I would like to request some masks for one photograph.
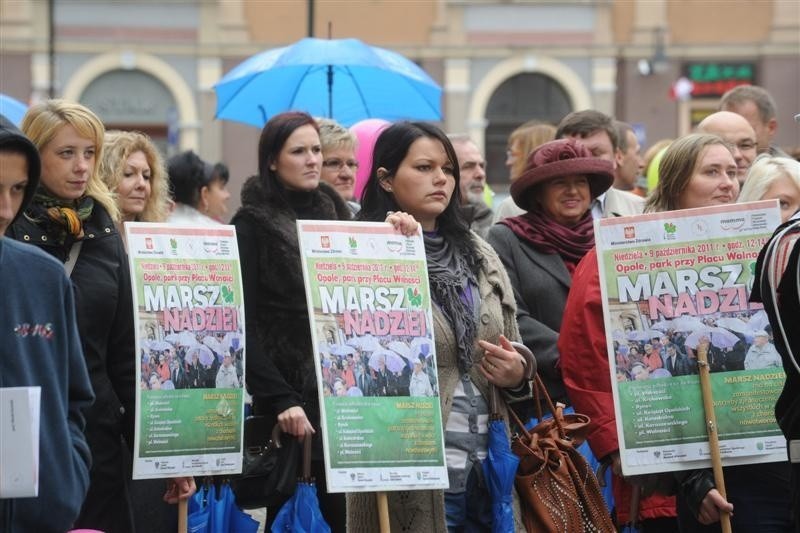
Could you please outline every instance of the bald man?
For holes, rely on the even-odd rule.
[[[701,133],[713,134],[722,138],[733,146],[733,153],[737,168],[737,178],[741,185],[744,183],[748,169],[757,155],[757,145],[755,131],[747,120],[739,114],[727,111],[719,111],[708,116],[697,125],[696,132]]]

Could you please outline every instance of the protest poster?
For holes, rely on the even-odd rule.
[[[596,237],[609,361],[615,405],[620,454],[625,475],[633,475],[709,467],[710,453],[696,357],[698,345],[708,343],[708,361],[723,465],[786,461],[785,442],[772,412],[785,378],[780,357],[773,345],[768,320],[762,305],[749,302],[757,256],[781,218],[775,201],[761,201],[595,221]]]
[[[317,382],[320,393],[321,419],[328,488],[329,492],[383,491],[446,488],[448,484],[437,377],[431,306],[424,245],[421,235],[406,238],[384,223],[297,221],[298,230],[313,342]]]
[[[128,247],[135,317],[137,383],[133,475],[134,479],[200,475],[241,473],[245,354],[244,310],[236,234],[233,226],[191,227],[146,223],[125,223]]]

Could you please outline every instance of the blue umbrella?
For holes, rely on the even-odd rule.
[[[327,116],[347,126],[368,118],[379,118],[391,121],[402,119],[441,120],[441,87],[424,71],[410,60],[392,51],[368,45],[356,39],[328,39],[305,38],[290,46],[268,50],[252,56],[226,74],[214,87],[217,97],[216,118],[232,120],[261,127],[274,115],[287,110],[301,110],[316,116]]]
[[[230,532],[245,533],[256,533],[260,523],[244,512],[236,504],[235,497],[228,483],[224,482],[220,486],[218,493],[213,483],[205,485],[190,498],[188,507],[187,528],[189,533],[226,533]]]
[[[21,102],[7,95],[0,93],[0,113],[18,127],[20,126],[22,119],[27,111],[28,106]]]
[[[492,499],[492,533],[511,533],[515,531],[513,511],[513,490],[516,471],[520,460],[511,450],[505,423],[501,417],[493,415],[489,424],[488,447],[488,454],[482,465],[485,480]]]
[[[331,529],[324,519],[320,509],[315,485],[310,473],[311,451],[311,442],[312,438],[310,434],[306,434],[304,441],[303,470],[303,477],[299,478],[294,494],[286,501],[277,514],[271,528],[272,533],[330,533]]]

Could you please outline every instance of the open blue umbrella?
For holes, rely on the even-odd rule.
[[[305,111],[314,116],[327,116],[347,126],[368,118],[379,118],[391,121],[402,119],[441,120],[441,87],[423,70],[413,62],[397,53],[368,45],[356,39],[329,39],[305,38],[290,46],[268,50],[252,56],[226,74],[214,87],[217,97],[216,118],[238,121],[261,128],[274,114],[290,110]]]
[[[0,113],[13,123],[15,126],[19,127],[24,116],[27,111],[28,106],[21,102],[5,94],[0,93]]]

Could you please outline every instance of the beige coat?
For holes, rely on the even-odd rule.
[[[473,234],[477,250],[484,260],[478,278],[478,286],[481,298],[480,314],[477,337],[497,344],[500,333],[513,341],[519,340],[514,293],[502,264],[495,253],[487,243]],[[443,490],[430,491],[403,491],[387,492],[391,527],[392,531],[422,533],[446,532]],[[459,378],[456,353],[456,341],[453,331],[441,312],[434,307],[433,318],[442,414],[445,425],[452,406],[452,396]],[[375,493],[353,493],[347,495],[347,531],[353,533],[363,533],[380,531]],[[487,400],[489,396],[489,384],[477,367],[484,351],[475,344],[475,364],[470,372],[470,377]],[[525,531],[520,519],[518,504],[515,492],[515,515],[517,531]],[[500,405],[502,416],[507,417],[505,406]]]

